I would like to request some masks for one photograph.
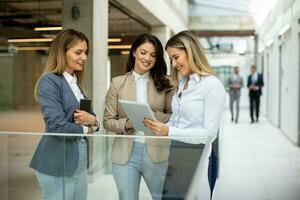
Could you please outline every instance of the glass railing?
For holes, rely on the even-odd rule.
[[[211,141],[206,145],[191,145],[180,141],[192,138],[171,138],[152,136],[141,136],[106,134],[98,133],[84,136],[76,134],[52,134],[17,132],[8,132],[0,131],[0,200],[39,200],[54,195],[56,199],[83,199],[86,195],[88,200],[100,199],[117,200],[121,196],[128,199],[153,199],[185,197],[187,199],[209,199],[210,193],[208,179],[208,162],[211,151]],[[88,171],[84,170],[88,164]],[[135,194],[139,194],[138,198]]]

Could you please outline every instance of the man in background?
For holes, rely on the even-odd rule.
[[[240,69],[237,65],[235,68],[234,66],[234,73],[229,77],[228,81],[230,100],[230,105],[231,117],[231,121],[235,121],[235,123],[238,123],[239,111],[239,106],[241,91],[242,86],[243,88],[243,79],[239,74]],[[233,107],[234,101],[236,104],[236,111],[235,120],[234,117],[234,111]]]
[[[260,97],[262,94],[261,88],[264,86],[263,78],[262,74],[258,73],[255,65],[251,66],[251,73],[248,77],[247,86],[249,90],[250,104],[250,111],[251,123],[254,123],[254,109],[255,107],[256,118],[256,122],[260,121],[259,120],[259,115],[260,101]]]

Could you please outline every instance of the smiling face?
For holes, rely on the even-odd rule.
[[[153,67],[156,61],[156,53],[155,48],[153,44],[149,42],[147,42],[139,46],[133,54],[134,58],[135,58],[134,71],[139,74],[143,74],[151,70]]]
[[[75,70],[76,71],[81,71],[85,68],[84,67],[87,57],[87,45],[86,41],[81,41],[66,51],[66,59],[67,63],[66,70],[69,74],[73,74]]]
[[[178,48],[172,47],[168,47],[167,50],[167,52],[171,61],[173,67],[178,70],[181,75],[183,76],[187,76],[193,73],[189,65],[188,60],[187,54],[186,51]]]

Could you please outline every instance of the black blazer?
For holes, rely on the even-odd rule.
[[[259,97],[262,93],[262,90],[261,89],[264,85],[263,78],[262,74],[258,73],[257,74],[257,81],[254,83],[252,83],[252,78],[250,77],[252,77],[251,73],[248,77],[247,86],[249,89],[250,85],[254,85],[259,87],[259,90],[255,91],[251,90],[249,90],[249,94],[250,96],[253,95],[259,95]]]

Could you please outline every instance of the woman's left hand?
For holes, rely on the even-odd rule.
[[[144,119],[144,121],[143,122],[146,127],[150,128],[152,132],[156,134],[158,136],[167,136],[169,132],[169,126],[163,123],[158,121],[154,121],[149,119]]]
[[[74,120],[75,122],[80,124],[90,126],[88,125],[95,126],[97,124],[97,120],[95,116],[87,112],[82,110],[76,109],[76,112],[74,114]]]

